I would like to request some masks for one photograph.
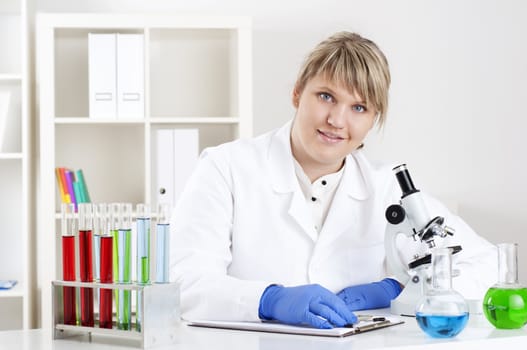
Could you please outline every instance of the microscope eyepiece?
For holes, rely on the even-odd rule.
[[[420,191],[416,189],[411,178],[408,170],[405,163],[392,168],[396,177],[400,187],[402,191],[402,198],[403,198],[411,194]]]

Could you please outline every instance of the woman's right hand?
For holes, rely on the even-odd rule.
[[[292,287],[285,287],[278,285],[271,285],[267,287],[261,296],[259,310],[259,315],[261,319],[274,320],[289,324],[307,324],[317,328],[325,328],[342,327],[348,324],[352,324],[357,322],[357,318],[347,307],[343,300],[327,289],[317,284]]]

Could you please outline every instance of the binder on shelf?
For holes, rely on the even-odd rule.
[[[156,145],[156,168],[157,180],[156,185],[157,203],[169,203],[173,208],[174,188],[174,163],[173,159],[174,139],[173,129],[161,129],[157,130]]]
[[[75,171],[77,181],[79,185],[80,191],[81,195],[82,193],[82,198],[83,202],[87,203],[91,202],[91,200],[89,194],[84,176],[82,169],[79,169]]]
[[[157,203],[168,203],[173,207],[179,198],[197,162],[199,155],[199,133],[198,129],[157,129],[156,170],[156,183]]]
[[[68,193],[69,193],[71,202],[72,203],[74,204],[75,210],[77,210],[77,204],[78,202],[73,183],[75,182],[74,175],[71,170],[67,169],[65,169],[65,176]]]
[[[59,191],[62,203],[74,203],[76,209],[78,203],[87,203],[91,202],[82,170],[80,169],[75,171],[62,167],[57,167],[55,170]]]
[[[59,190],[61,197],[62,204],[63,203],[71,203],[71,200],[68,193],[67,188],[64,171],[66,169],[62,168],[57,168],[55,169],[56,173],[57,182],[59,186]]]
[[[116,45],[117,43],[116,34],[108,34],[88,33],[89,59],[89,116],[94,119],[115,118],[117,114],[116,92],[117,88],[116,73],[117,75],[116,60]]]
[[[144,118],[144,34],[117,34],[117,112],[118,118]]]

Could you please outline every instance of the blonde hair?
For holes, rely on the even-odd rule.
[[[299,72],[295,86],[295,90],[300,94],[310,79],[321,74],[329,80],[346,87],[351,91],[358,93],[365,101],[368,107],[373,106],[377,112],[377,122],[380,127],[385,122],[388,105],[388,91],[391,79],[387,60],[385,56],[375,43],[357,34],[343,31],[335,34],[318,44],[315,48],[307,57]]]

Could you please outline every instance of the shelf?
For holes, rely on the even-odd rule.
[[[252,52],[251,19],[247,17],[217,16],[185,16],[157,14],[120,15],[114,14],[46,14],[37,14],[37,65],[46,69],[39,69],[40,153],[39,193],[41,198],[36,246],[41,256],[55,257],[51,263],[42,261],[43,271],[39,275],[39,284],[42,288],[41,300],[51,300],[49,284],[61,272],[60,237],[54,234],[60,231],[60,199],[54,170],[56,166],[83,170],[91,200],[95,203],[125,202],[151,204],[154,210],[158,200],[158,165],[171,157],[175,150],[157,152],[160,130],[196,129],[198,133],[197,151],[252,135]],[[89,92],[89,47],[88,36],[90,32],[103,33],[144,33],[145,50],[144,71],[144,118],[124,119],[90,119]],[[51,322],[50,304],[41,303],[42,327],[49,327]],[[178,163],[179,168],[194,166],[190,164]],[[179,147],[185,153],[187,148]]]
[[[32,321],[33,307],[32,302],[33,282],[30,278],[34,254],[30,254],[32,243],[28,235],[33,229],[33,223],[30,219],[33,215],[32,208],[34,200],[31,182],[31,146],[32,124],[30,98],[31,80],[32,72],[30,39],[32,31],[30,24],[32,11],[31,0],[0,0],[0,46],[2,50],[0,61],[0,219],[2,225],[0,232],[0,263],[3,279],[13,279],[19,282],[10,290],[0,290],[0,330],[21,328],[28,329],[34,326]]]
[[[58,117],[54,118],[54,124],[77,124],[81,125],[98,124],[140,124],[148,122],[155,124],[237,124],[240,122],[240,118],[236,117],[157,117],[137,119],[92,119],[88,117]]]
[[[7,298],[20,297],[24,297],[24,289],[19,282],[14,287],[8,290],[0,290],[0,298]]]
[[[148,120],[153,124],[236,124],[240,122],[240,118],[236,117],[155,117]]]
[[[20,74],[0,74],[0,81],[21,81],[22,79],[22,75]]]
[[[55,117],[54,120],[55,124],[78,124],[87,125],[91,124],[95,125],[100,124],[143,124],[145,121],[145,119],[92,119],[88,117]]]
[[[21,153],[4,153],[0,152],[0,159],[23,159],[23,154]]]

